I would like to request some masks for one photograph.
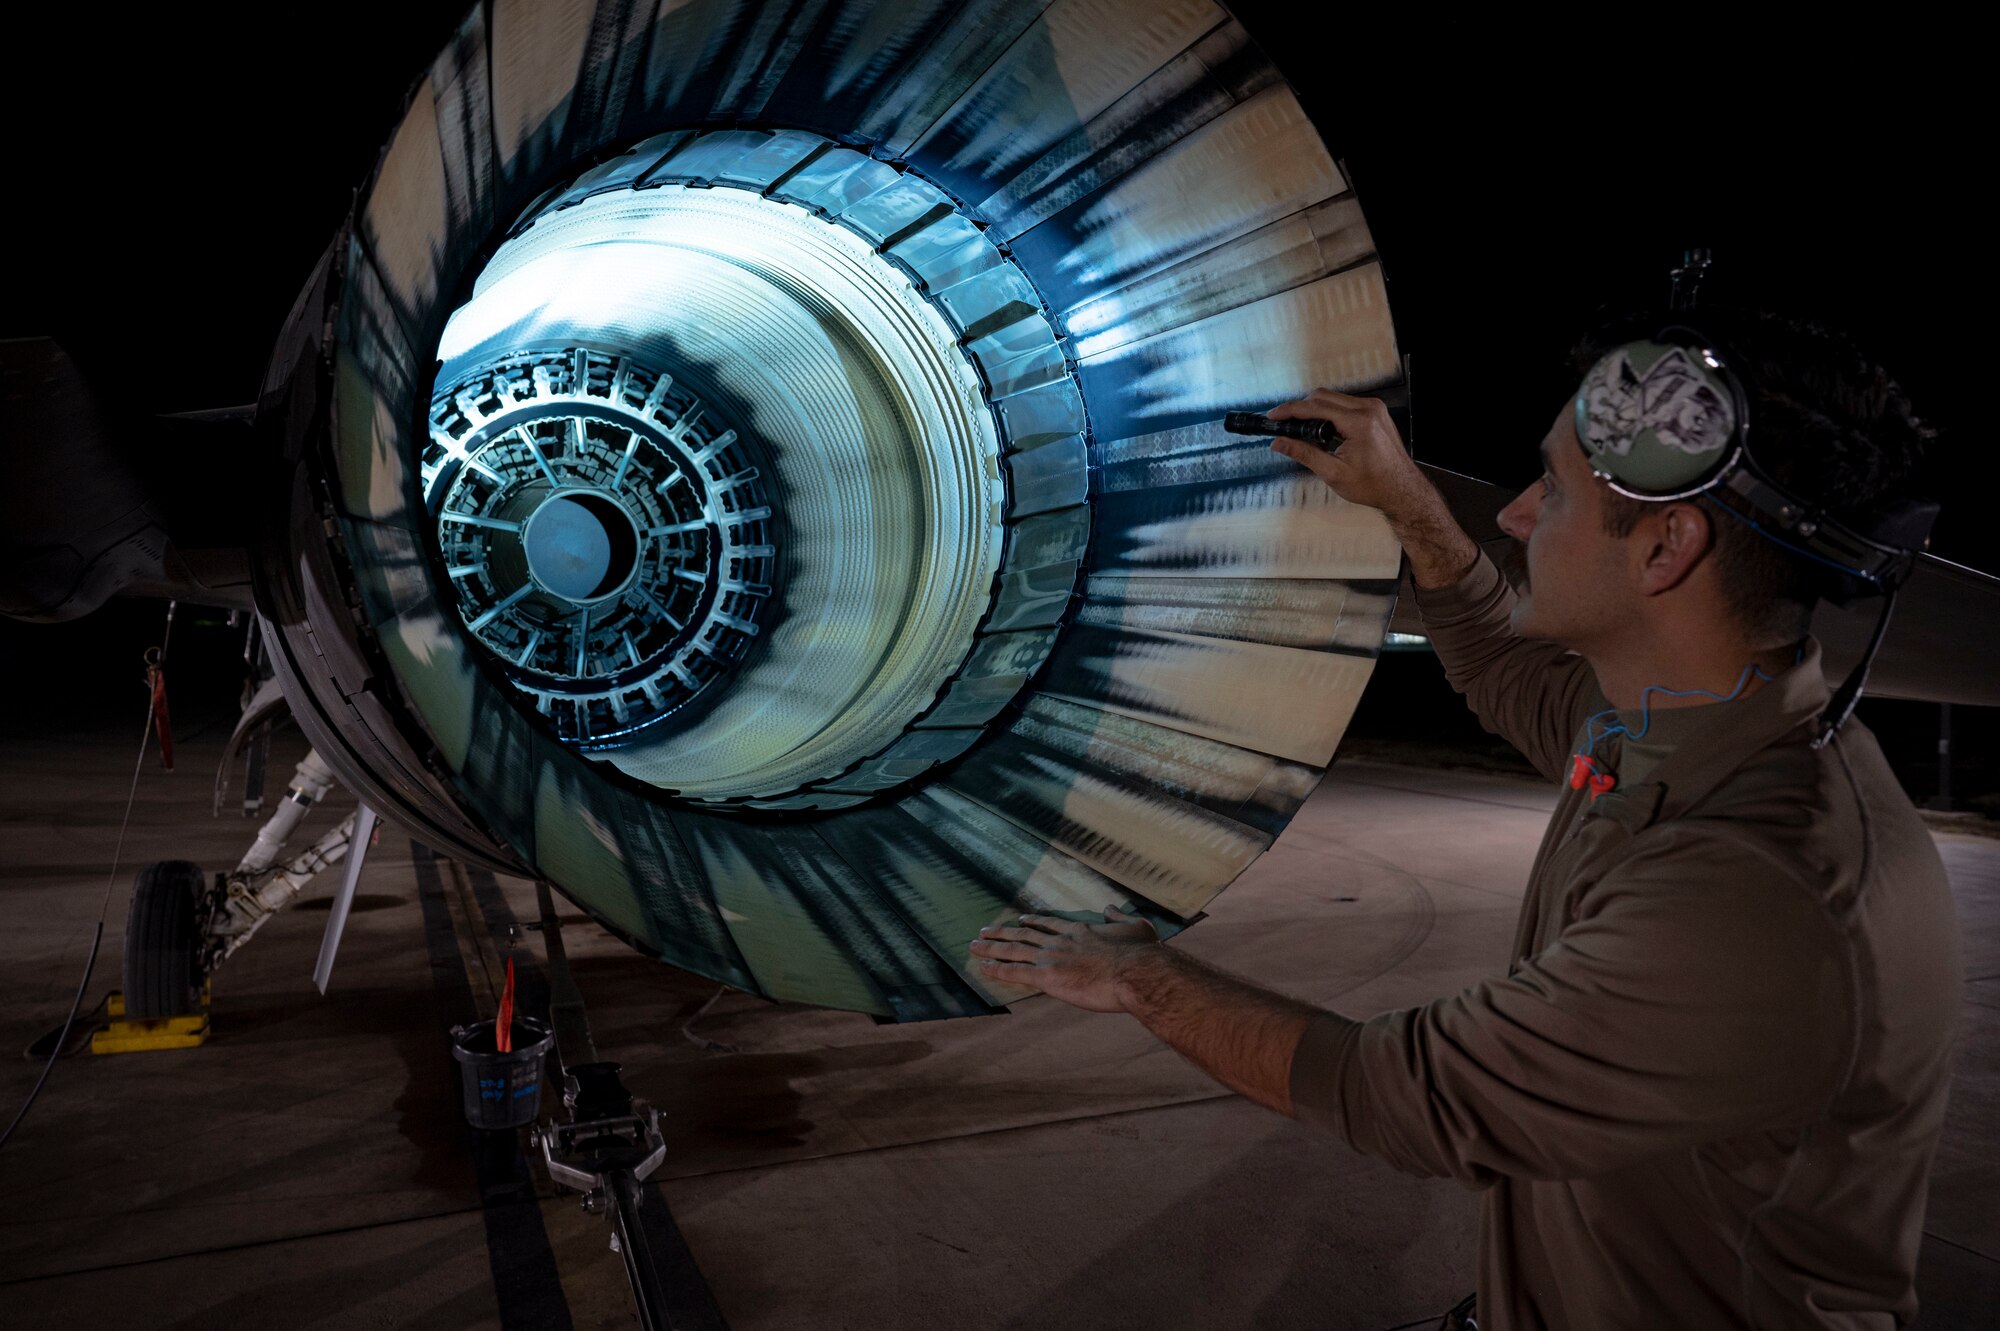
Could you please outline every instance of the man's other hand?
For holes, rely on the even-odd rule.
[[[1023,915],[1014,927],[985,927],[971,946],[972,955],[981,958],[980,971],[989,978],[1036,989],[1085,1010],[1110,1013],[1126,1010],[1120,994],[1120,976],[1125,968],[1162,948],[1153,927],[1142,919],[1114,909],[1106,909],[1103,923],[1076,922],[1046,915]]]
[[[1317,419],[1330,422],[1343,440],[1335,450],[1325,450],[1301,440],[1280,437],[1273,440],[1272,449],[1304,465],[1324,480],[1342,499],[1398,517],[1423,501],[1429,488],[1406,449],[1386,406],[1379,400],[1318,389],[1305,399],[1279,405],[1267,414],[1272,420]]]

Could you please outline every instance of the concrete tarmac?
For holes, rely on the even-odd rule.
[[[1473,1285],[1477,1196],[1452,1182],[1410,1178],[1225,1093],[1129,1021],[1033,1000],[1008,1017],[900,1026],[724,993],[692,1027],[708,1048],[682,1032],[716,986],[635,955],[570,910],[565,935],[600,1048],[663,1113],[670,1151],[659,1184],[715,1303],[734,1331],[1133,1328],[1426,1328]],[[334,883],[274,922],[215,977],[212,1040],[200,1050],[66,1059],[0,1161],[0,1324],[26,1326],[337,1328],[632,1325],[608,1227],[535,1176],[498,1191],[464,1127],[447,1030],[491,1008],[509,938],[495,935],[493,908],[533,921],[533,886],[504,878],[488,885],[387,827],[371,854],[327,997],[309,982]],[[1503,969],[1519,895],[1554,792],[1516,778],[1349,761],[1337,766],[1284,835],[1184,938],[1188,951],[1313,1002],[1358,1015],[1419,1003]],[[16,1051],[61,1019],[82,968],[118,834],[137,736],[10,741],[0,751],[0,1044]],[[1939,833],[1961,912],[1969,985],[1953,1100],[1935,1171],[1920,1276],[1924,1328],[1988,1327],[2000,1287],[2000,841]],[[209,814],[210,785],[226,724],[182,736],[176,773],[143,768],[89,1002],[117,984],[128,885],[141,864],[173,857],[226,868],[244,851],[255,824]],[[39,1068],[15,1056],[0,1067],[0,1114],[10,1118]],[[272,795],[303,750],[296,737],[273,753]],[[337,796],[295,845],[345,814]],[[527,933],[518,955],[537,960],[541,941]],[[523,1249],[494,1235],[546,1235]]]

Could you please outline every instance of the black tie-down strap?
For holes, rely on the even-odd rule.
[[[551,1176],[558,1185],[581,1193],[586,1212],[609,1215],[613,1226],[612,1242],[624,1264],[640,1325],[650,1331],[727,1331],[727,1325],[658,1187],[648,1181],[667,1154],[656,1109],[634,1098],[619,1079],[620,1064],[598,1057],[581,997],[568,963],[550,889],[538,883],[540,921],[547,957],[549,1011],[567,1120],[541,1125],[536,1134]]]

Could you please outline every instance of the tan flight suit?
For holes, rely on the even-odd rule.
[[[1300,1117],[1416,1175],[1450,1176],[1484,1189],[1478,1296],[1481,1331],[1646,1327],[1885,1328],[1910,1321],[1928,1174],[1944,1111],[1962,970],[1947,879],[1934,845],[1866,728],[1852,719],[1822,751],[1808,744],[1828,695],[1816,642],[1793,668],[1739,701],[1653,711],[1645,740],[1600,746],[1621,784],[1595,800],[1565,780],[1589,716],[1609,707],[1584,660],[1508,632],[1514,594],[1484,556],[1460,584],[1417,598],[1447,675],[1485,724],[1517,746],[1564,791],[1532,870],[1507,974],[1426,1006],[1354,1022],[1330,1014],[1315,1020],[1296,1053],[1290,1083]],[[1636,734],[1642,718],[1633,710],[1616,716]]]

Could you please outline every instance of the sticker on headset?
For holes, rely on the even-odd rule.
[[[1585,441],[1594,451],[1628,455],[1643,433],[1650,432],[1659,443],[1693,456],[1723,449],[1733,432],[1733,410],[1712,379],[1683,348],[1641,342],[1616,349],[1601,358],[1588,375],[1581,390],[1586,425]],[[1659,352],[1642,371],[1634,352],[1643,357]]]

